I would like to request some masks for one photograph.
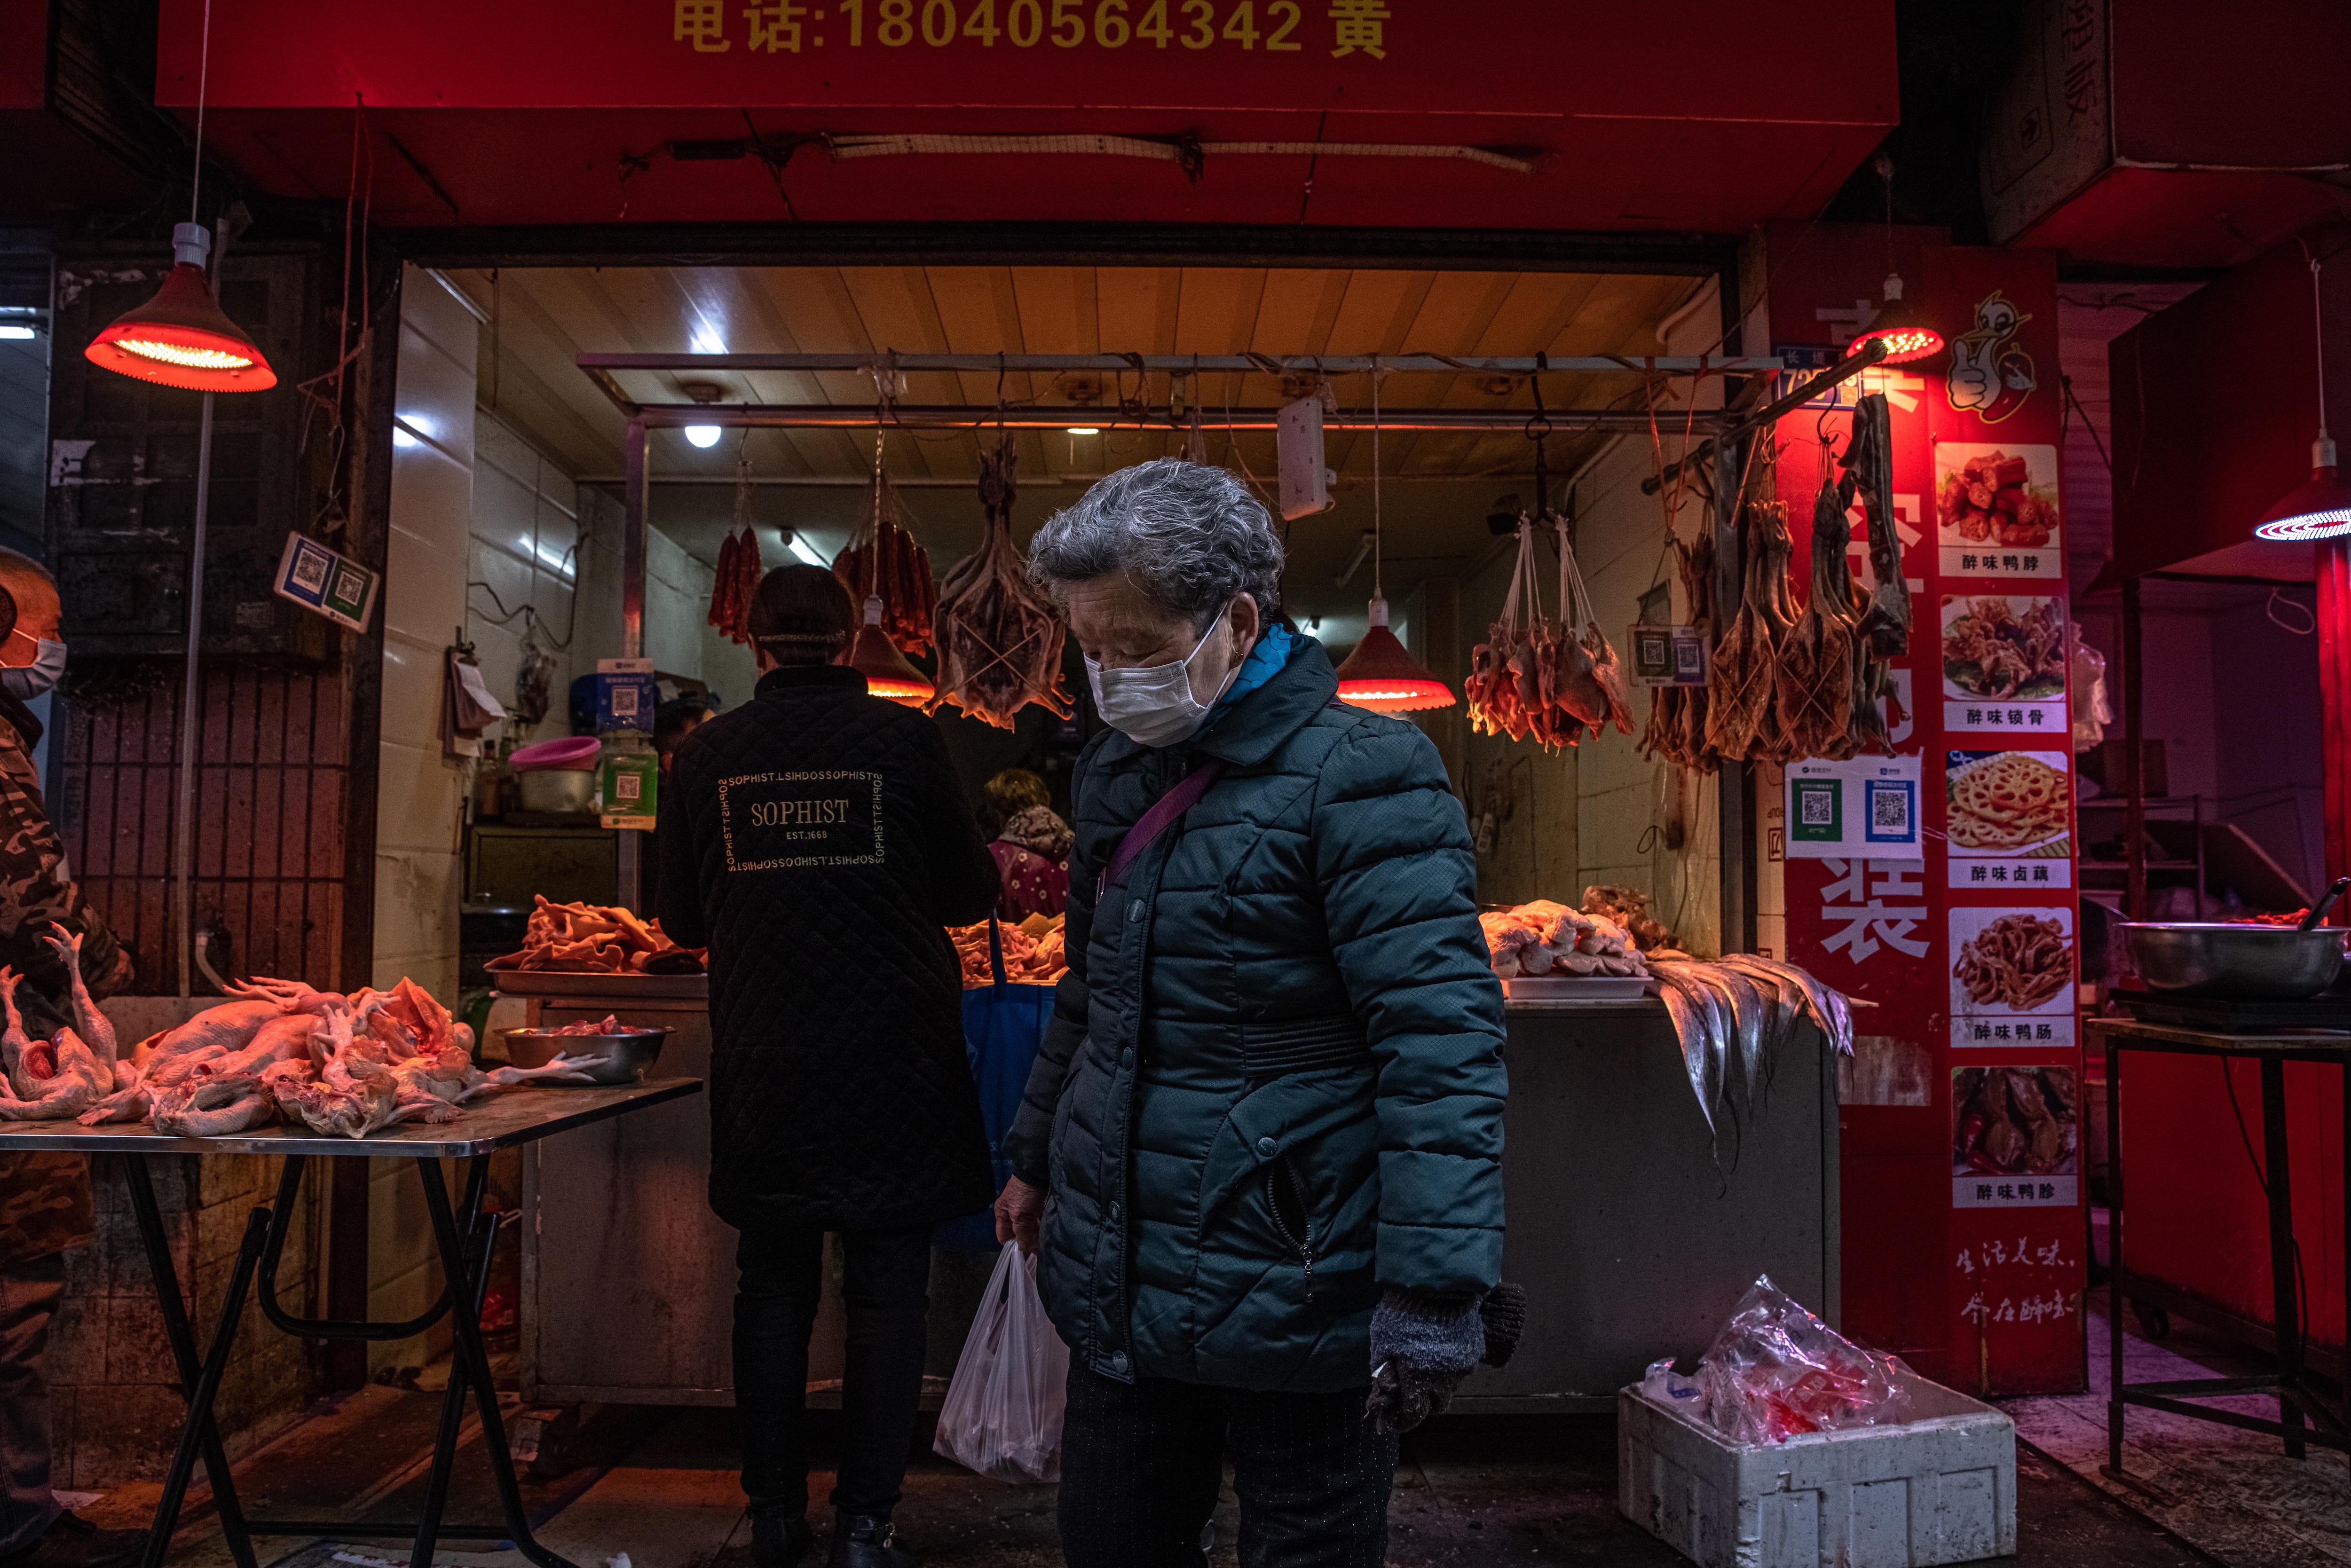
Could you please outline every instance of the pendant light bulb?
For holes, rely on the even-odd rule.
[[[2339,476],[2336,443],[2324,434],[2313,444],[2313,471],[2309,478],[2274,505],[2253,528],[2254,537],[2267,540],[2306,541],[2351,535],[2351,486]]]
[[[83,351],[90,362],[136,379],[190,391],[259,392],[276,385],[277,378],[258,346],[219,308],[205,269],[213,238],[209,230],[200,224],[185,223],[174,225],[174,265],[153,298],[105,327]]]
[[[935,693],[935,685],[911,664],[890,640],[882,627],[883,603],[879,596],[870,596],[864,601],[862,622],[853,641],[839,662],[866,676],[870,695],[919,708],[930,701]]]
[[[1379,364],[1375,355],[1372,366],[1374,528],[1371,536],[1374,558],[1374,591],[1369,604],[1368,630],[1337,671],[1337,696],[1342,702],[1380,712],[1402,712],[1451,707],[1458,701],[1453,691],[1414,657],[1388,627],[1388,606],[1381,585],[1379,566],[1381,471],[1380,465]]]
[[[1846,351],[1848,356],[1861,352],[1872,340],[1883,341],[1886,348],[1881,363],[1907,365],[1938,355],[1947,345],[1942,333],[1904,299],[1904,283],[1898,273],[1889,273],[1883,285],[1885,303],[1869,326],[1855,338]]]
[[[1390,713],[1439,709],[1455,706],[1458,700],[1451,689],[1415,658],[1389,628],[1387,601],[1375,597],[1369,604],[1370,628],[1338,670],[1338,698],[1348,705]]]
[[[2312,449],[2313,471],[2309,478],[2276,503],[2253,528],[2254,538],[2269,540],[2306,541],[2351,535],[2351,486],[2340,477],[2336,443],[2328,434],[2326,423],[2322,279],[2322,260],[2313,254],[2309,263],[2313,279],[2314,336],[2318,344],[2318,434]]]

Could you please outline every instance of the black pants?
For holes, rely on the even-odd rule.
[[[1398,1452],[1397,1438],[1378,1434],[1364,1413],[1368,1387],[1333,1394],[1259,1393],[1145,1378],[1130,1385],[1100,1376],[1073,1362],[1069,1378],[1058,1521],[1068,1568],[1201,1568],[1201,1531],[1215,1510],[1226,1456],[1232,1459],[1240,1510],[1240,1568],[1380,1568],[1384,1560],[1388,1504]]]
[[[841,1291],[847,1318],[846,1354],[842,1391],[843,1438],[832,1505],[852,1513],[886,1515],[898,1500],[922,1392],[932,1226],[842,1232],[845,1260]],[[740,1232],[733,1348],[737,1421],[743,1457],[742,1483],[754,1506],[805,1510],[809,1463],[805,1399],[810,1337],[820,1295],[824,1236],[820,1229],[792,1228]]]

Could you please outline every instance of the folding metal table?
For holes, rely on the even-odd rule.
[[[2122,1451],[2126,1408],[2131,1405],[2280,1437],[2289,1458],[2303,1458],[2309,1445],[2351,1451],[2346,1410],[2329,1404],[2304,1367],[2296,1277],[2285,1110],[2284,1063],[2302,1061],[2343,1067],[2346,1135],[2351,1135],[2351,1034],[2317,1032],[2231,1035],[2114,1019],[2097,1019],[2086,1024],[2105,1050],[2109,1139],[2109,1275],[2110,1388],[2107,1475],[2127,1484],[2138,1484],[2123,1470]],[[2126,1051],[2253,1061],[2259,1063],[2276,1368],[2268,1375],[2126,1384],[2123,1373],[2123,1312],[2126,1292],[2121,1063]],[[2277,1421],[2190,1403],[2194,1399],[2273,1393],[2280,1403]],[[2346,1294],[2351,1296],[2351,1163],[2346,1163],[2345,1222]]]
[[[421,1511],[413,1528],[325,1521],[269,1521],[270,1535],[413,1539],[413,1568],[430,1568],[437,1541],[508,1542],[538,1568],[575,1568],[532,1536],[505,1436],[479,1318],[502,1215],[481,1211],[492,1153],[699,1092],[701,1081],[684,1077],[619,1087],[558,1086],[507,1092],[467,1105],[462,1120],[436,1125],[403,1124],[361,1140],[330,1137],[284,1125],[207,1140],[161,1135],[144,1124],[88,1128],[69,1121],[0,1124],[0,1150],[110,1154],[124,1157],[130,1194],[189,1408],[150,1531],[141,1568],[162,1568],[199,1457],[204,1460],[225,1536],[238,1568],[257,1568],[249,1525],[241,1510],[213,1414],[246,1300],[258,1278],[261,1310],[274,1326],[299,1338],[395,1341],[413,1337],[449,1315],[456,1345]],[[424,1313],[403,1322],[335,1322],[296,1317],[277,1301],[277,1272],[305,1170],[318,1157],[413,1160],[418,1172],[444,1277],[441,1296]],[[200,1359],[147,1166],[151,1155],[273,1155],[286,1159],[274,1204],[251,1213],[208,1348]],[[503,1525],[444,1525],[442,1518],[469,1391],[479,1411],[484,1440],[505,1518]],[[453,1209],[439,1162],[447,1157],[470,1161],[461,1200]]]

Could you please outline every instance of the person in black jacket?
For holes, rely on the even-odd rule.
[[[913,1559],[894,1542],[888,1517],[898,1500],[923,1380],[931,1228],[936,1220],[987,1207],[994,1186],[978,1101],[962,1041],[960,965],[944,927],[986,919],[999,881],[935,725],[913,710],[869,695],[862,674],[830,663],[854,630],[850,599],[830,571],[796,564],[766,574],[748,616],[761,676],[751,703],[706,721],[680,745],[661,797],[661,921],[679,944],[709,946],[713,1035],[711,1206],[740,1232],[734,1362],[745,1489],[752,1503],[755,1568],[789,1568],[809,1551],[804,1384],[826,1232],[843,1236],[848,1322],[832,1568],[904,1568]]]

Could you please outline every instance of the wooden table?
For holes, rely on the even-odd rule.
[[[2105,1045],[2109,1148],[2109,1274],[2110,1387],[2107,1476],[2135,1485],[2122,1468],[2125,1409],[2133,1405],[2281,1437],[2289,1457],[2304,1458],[2308,1444],[2351,1451],[2346,1410],[2314,1388],[2304,1363],[2292,1218],[2283,1068],[2287,1061],[2328,1063],[2345,1068],[2346,1130],[2351,1130],[2351,1033],[2316,1030],[2258,1035],[2220,1034],[2116,1019],[2088,1019],[2087,1030]],[[2276,1365],[2267,1376],[2126,1384],[2123,1370],[2123,1312],[2126,1287],[2121,1062],[2126,1051],[2255,1061],[2259,1062]],[[2191,1404],[2192,1399],[2273,1392],[2279,1399],[2278,1421]],[[2346,1160],[2345,1203],[2346,1295],[2351,1297],[2351,1160]]]
[[[574,1568],[534,1539],[517,1483],[480,1329],[480,1313],[502,1215],[481,1212],[491,1154],[699,1092],[700,1080],[684,1077],[617,1087],[550,1087],[502,1093],[467,1106],[462,1120],[436,1125],[403,1124],[360,1140],[325,1136],[284,1125],[207,1140],[161,1135],[145,1124],[85,1127],[70,1121],[0,1124],[0,1150],[120,1155],[126,1163],[129,1190],[189,1408],[146,1544],[141,1568],[162,1568],[198,1458],[204,1460],[225,1539],[239,1568],[257,1566],[213,1414],[243,1307],[258,1277],[260,1307],[271,1324],[298,1338],[395,1341],[410,1338],[449,1315],[456,1345],[420,1517],[413,1527],[272,1520],[271,1535],[413,1538],[413,1568],[430,1568],[438,1539],[511,1544],[539,1568]],[[422,1184],[445,1281],[440,1299],[420,1317],[396,1323],[300,1319],[287,1312],[277,1300],[277,1273],[303,1175],[315,1157],[413,1160]],[[150,1155],[280,1155],[286,1161],[274,1206],[252,1211],[207,1352],[200,1360],[147,1167]],[[505,1521],[501,1525],[443,1525],[442,1518],[469,1389],[474,1396]],[[462,1201],[453,1209],[440,1164],[444,1158],[470,1160]]]

